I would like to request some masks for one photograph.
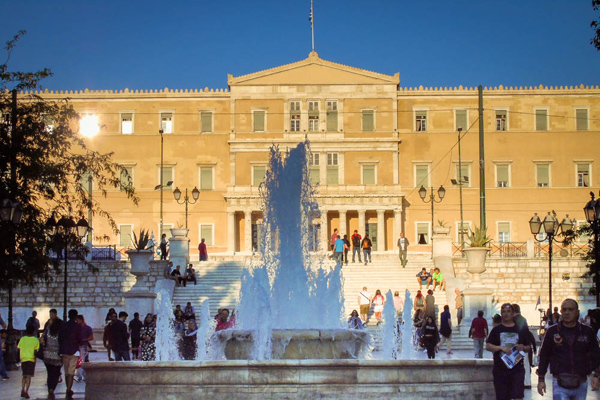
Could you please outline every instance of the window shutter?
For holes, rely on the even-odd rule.
[[[429,167],[426,165],[418,165],[416,166],[415,175],[416,173],[415,182],[416,183],[415,187],[425,186],[426,188],[428,185],[428,181],[427,179]]]
[[[320,171],[319,166],[311,166],[309,170],[309,178],[311,185],[315,185],[320,182]]]
[[[426,244],[429,244],[429,225],[425,223],[417,223],[417,238],[416,243],[419,243],[419,241],[421,234],[423,234],[425,238]]]
[[[586,109],[577,109],[576,112],[576,118],[577,130],[588,130],[588,110]]]
[[[253,115],[254,115],[254,131],[257,132],[264,132],[265,130],[265,111],[255,111]]]
[[[334,132],[338,130],[338,112],[336,111],[328,111],[327,114],[327,131],[332,132]]]
[[[467,130],[469,127],[468,128],[467,115],[467,111],[465,110],[457,110],[455,111],[456,115],[456,125],[455,129],[458,130],[458,128],[462,128],[463,132]]]
[[[371,165],[364,165],[363,168],[363,184],[366,185],[372,185],[376,184],[375,170],[375,166]]]
[[[508,183],[508,178],[509,180],[508,173],[508,166],[506,165],[498,165],[497,168],[497,181],[500,182],[504,182]]]
[[[132,225],[120,225],[119,230],[119,246],[122,247],[131,247],[133,246],[132,241]]]
[[[338,170],[337,166],[328,166],[327,169],[327,184],[330,185],[335,185],[339,184],[339,177]]]
[[[254,166],[253,169],[253,185],[256,186],[260,185],[265,179],[266,175],[266,167],[264,166]]]
[[[213,188],[213,168],[211,167],[201,167],[201,185],[200,190],[212,190]]]
[[[173,168],[171,167],[164,167],[163,165],[163,183],[162,183],[164,187],[167,187],[167,185],[169,181],[173,181]]]
[[[546,131],[547,129],[547,111],[545,110],[537,110],[535,111],[536,119],[536,130],[539,131]]]
[[[200,234],[201,232],[201,238],[205,238],[205,244],[208,246],[213,246],[212,233],[212,225],[201,225]]]
[[[537,167],[537,176],[538,186],[548,186],[549,184],[549,165],[547,164],[538,164]]]
[[[363,122],[363,131],[367,132],[374,131],[374,111],[372,110],[365,110],[362,112]]]

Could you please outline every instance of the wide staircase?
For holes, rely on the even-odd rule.
[[[358,301],[358,294],[365,285],[373,296],[378,288],[385,297],[389,290],[400,292],[400,296],[404,299],[406,288],[410,291],[413,298],[419,288],[416,275],[424,266],[429,270],[432,266],[431,260],[426,257],[414,257],[403,269],[397,257],[384,256],[374,257],[373,262],[365,266],[364,263],[351,263],[343,266],[345,308],[347,315],[354,309],[359,310]],[[219,308],[235,308],[239,300],[241,285],[241,274],[246,265],[246,261],[221,261],[195,262],[194,267],[196,271],[197,285],[187,281],[187,286],[176,287],[173,296],[173,305],[179,304],[183,309],[189,301],[199,313],[203,300],[208,300],[211,314],[216,314]],[[434,294],[437,309],[441,312],[444,305],[449,304],[453,317],[455,312],[453,305],[454,292],[447,295],[452,297],[451,304],[445,291],[436,290]],[[454,329],[452,349],[472,349],[472,341]],[[368,329],[372,335],[376,349],[380,346],[381,336],[371,307]],[[333,260],[325,263],[333,265]],[[423,287],[423,294],[426,295],[426,291]]]

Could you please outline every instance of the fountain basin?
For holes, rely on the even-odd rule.
[[[368,360],[272,360],[268,361],[236,361],[112,362],[84,363],[86,374],[86,400],[120,399],[132,400],[195,399],[240,399],[244,400],[297,399],[358,399],[362,400],[391,398],[441,400],[486,400],[495,398],[492,374],[493,360],[396,360],[390,361]]]
[[[356,359],[368,349],[368,335],[365,331],[350,329],[274,329],[271,336],[272,344],[272,359],[298,360],[303,359]],[[254,347],[253,330],[244,330],[230,329],[217,332],[212,336],[224,347],[224,356],[229,360],[251,360]]]

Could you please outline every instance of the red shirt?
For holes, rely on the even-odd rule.
[[[486,319],[482,317],[477,317],[473,319],[471,326],[470,332],[470,336],[473,338],[484,338],[487,336],[486,335],[485,331],[488,330],[488,325]]]

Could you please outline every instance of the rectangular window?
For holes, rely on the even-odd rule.
[[[213,225],[211,224],[201,224],[200,227],[200,237],[205,239],[205,243],[208,247],[213,246]]]
[[[428,222],[417,222],[416,225],[416,234],[417,232],[415,243],[419,244],[420,245],[426,245],[430,243],[429,235],[430,227],[430,223]]]
[[[300,131],[301,113],[300,106],[300,102],[298,101],[294,101],[290,102],[290,131],[292,132],[296,132]]]
[[[456,122],[455,130],[458,130],[460,127],[464,133],[469,127],[468,124],[468,115],[467,110],[455,110],[455,124]]]
[[[335,185],[339,184],[339,174],[338,157],[338,153],[327,153],[327,185]]]
[[[265,132],[266,122],[266,112],[264,111],[254,111],[253,114],[253,131],[256,132]]]
[[[312,132],[318,132],[319,130],[319,102],[317,101],[309,101],[308,104],[308,119],[309,125],[308,130]]]
[[[123,191],[127,188],[133,188],[133,167],[131,166],[123,166],[121,167],[120,178],[120,190]]]
[[[201,121],[201,133],[212,133],[213,131],[213,112],[209,111],[203,111],[200,113]]]
[[[337,101],[327,101],[327,131],[332,132],[338,131],[338,106]]]
[[[576,109],[576,126],[577,130],[587,130],[589,129],[588,120],[588,110],[586,109]]]
[[[498,164],[497,166],[496,164],[496,169],[497,187],[501,188],[505,188],[509,186],[509,165],[503,164]]]
[[[121,133],[124,134],[132,134],[133,132],[133,113],[122,113],[120,114],[121,126]]]
[[[132,236],[133,229],[133,225],[127,224],[121,224],[123,225],[119,225],[119,247],[124,247],[126,248],[133,247]]]
[[[205,167],[200,167],[199,175],[200,177],[200,190],[212,190],[214,189],[213,184],[213,167],[209,166]]]
[[[371,132],[375,130],[375,111],[373,110],[363,110],[362,113],[362,130],[365,132]]]
[[[168,134],[173,133],[173,113],[169,112],[164,112],[160,114],[161,124],[161,129],[164,131],[162,132]]]
[[[172,188],[174,179],[174,167],[172,166],[164,166],[163,164],[163,175],[162,173],[163,179],[163,188],[168,188],[168,189]],[[158,172],[159,180],[158,185],[160,185],[160,167],[159,165]]]
[[[496,131],[506,131],[507,129],[507,110],[495,110],[496,127]]]
[[[581,163],[583,164],[577,164],[576,166],[576,170],[577,178],[576,176],[577,186],[580,187],[589,187],[590,185],[590,164],[586,163]]]
[[[470,174],[470,166],[467,164],[461,163],[460,167],[460,169],[458,164],[456,164],[456,171],[455,169],[456,176],[456,180],[460,183],[462,183],[463,187],[470,187],[470,181],[471,183]]]
[[[362,168],[362,175],[363,185],[374,185],[377,183],[376,178],[376,166],[374,165],[363,165]]]
[[[430,186],[429,183],[429,165],[415,165],[415,187],[418,188],[422,186],[426,187],[426,188]]]
[[[423,132],[427,130],[427,111],[425,110],[415,111],[415,130],[419,132],[423,131]]]
[[[548,129],[548,110],[544,109],[536,109],[535,112],[535,130],[538,131],[547,131]]]
[[[309,158],[309,174],[310,184],[314,185],[320,182],[320,153],[310,153]]]
[[[259,186],[265,179],[266,175],[266,166],[254,166],[252,167],[253,175],[253,183],[251,183],[255,186]]]
[[[499,242],[504,243],[510,242],[510,223],[508,222],[498,222],[498,238]]]
[[[550,165],[548,164],[536,164],[536,173],[537,187],[548,187],[550,182]]]

